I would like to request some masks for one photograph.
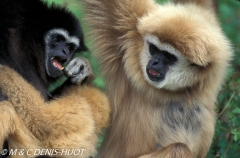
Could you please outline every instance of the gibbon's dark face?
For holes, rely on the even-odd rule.
[[[191,62],[176,49],[169,44],[165,43],[161,43],[158,36],[152,35],[146,35],[144,38],[144,45],[143,50],[140,57],[140,62],[145,80],[150,84],[159,89],[176,90],[193,85],[197,81],[199,76],[195,75],[198,70],[198,66],[193,66],[192,62]]]
[[[79,47],[80,39],[79,39],[75,36],[70,36],[68,32],[66,30],[60,29],[53,29],[49,31],[48,31],[45,36],[45,65],[47,73],[50,77],[54,77],[54,78],[62,75],[63,73],[64,66],[73,58],[75,52]]]
[[[152,81],[159,82],[164,80],[165,78],[166,72],[168,71],[168,67],[173,65],[177,61],[177,57],[174,55],[165,50],[162,50],[160,49],[152,43],[149,43],[149,53],[151,54],[151,58],[148,62],[146,69],[146,71],[150,80]]]

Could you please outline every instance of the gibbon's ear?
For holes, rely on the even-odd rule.
[[[218,13],[218,1],[216,0],[173,0],[173,2],[177,4],[178,3],[183,3],[181,4],[188,3],[195,3],[205,8],[212,9],[214,9],[215,13]]]

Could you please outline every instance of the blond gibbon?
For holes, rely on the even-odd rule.
[[[96,154],[96,147],[98,139],[98,135],[101,131],[101,128],[106,127],[108,124],[110,110],[107,97],[101,92],[95,88],[85,85],[76,85],[69,88],[62,97],[53,100],[49,102],[44,102],[44,100],[38,91],[30,84],[21,77],[18,73],[6,66],[0,66],[0,77],[1,75],[0,86],[3,94],[7,96],[9,100],[0,102],[0,118],[1,122],[0,135],[0,146],[6,138],[9,144],[9,149],[25,150],[24,155],[19,155],[17,154],[11,157],[34,157],[35,149],[54,149],[54,155],[61,154],[56,157],[79,157],[88,158]],[[67,149],[78,150],[82,149],[83,153],[74,155],[76,153],[70,152],[67,154],[60,152]]]
[[[109,97],[113,110],[111,125],[107,132],[99,157],[104,158],[133,158],[137,157],[146,158],[150,157],[153,158],[201,158],[205,157],[209,149],[214,134],[215,114],[214,110],[217,96],[224,79],[232,54],[232,49],[228,40],[223,33],[217,20],[212,0],[187,0],[171,2],[164,4],[158,4],[152,0],[83,0],[86,14],[86,23],[90,26],[94,47],[95,54],[99,61],[106,79],[107,89]]]

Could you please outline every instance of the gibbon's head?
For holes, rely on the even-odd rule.
[[[140,55],[138,53],[138,59],[140,56],[140,66],[144,80],[156,88],[174,91],[200,84],[215,80],[221,83],[221,79],[223,76],[231,56],[232,51],[228,41],[227,41],[220,28],[215,18],[213,11],[208,11],[194,5],[178,5],[168,4],[166,5],[156,7],[156,9],[139,19],[137,28],[143,39]]]
[[[49,7],[47,12],[41,16],[45,17],[46,24],[42,26],[43,32],[44,37],[43,38],[45,50],[45,67],[47,75],[52,78],[56,78],[64,74],[63,72],[64,66],[68,64],[74,56],[77,51],[81,52],[82,51],[86,51],[87,49],[84,43],[82,29],[80,23],[76,17],[70,12],[66,9],[59,6],[53,5]]]

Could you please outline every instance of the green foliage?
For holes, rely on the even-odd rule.
[[[235,55],[232,63],[232,67],[229,70],[229,76],[225,85],[218,99],[218,104],[217,108],[218,116],[215,130],[215,134],[212,146],[208,156],[210,158],[214,157],[227,158],[236,158],[240,157],[240,106],[239,108],[240,100],[240,53],[240,47],[239,43],[240,39],[239,32],[240,34],[240,3],[234,0],[219,0],[219,17],[223,30],[231,41],[232,44],[235,51]]]
[[[235,55],[225,84],[218,98],[217,107],[216,111],[217,115],[215,133],[212,145],[207,158],[213,158],[217,157],[222,158],[240,158],[240,94],[240,43],[240,4],[239,0],[218,0],[219,6],[219,15],[220,23],[223,29],[229,39],[230,39],[235,51]],[[82,21],[83,15],[79,0],[45,0],[51,3],[54,2],[63,5],[67,7],[79,18],[82,23],[84,31],[87,30]],[[99,72],[96,60],[91,56],[91,51],[79,54],[89,59],[92,65],[96,78],[94,81],[95,85],[101,88],[104,88],[104,80],[99,76]],[[161,3],[169,1],[170,0],[156,0]],[[91,46],[88,40],[87,45],[91,50]]]

